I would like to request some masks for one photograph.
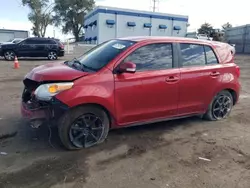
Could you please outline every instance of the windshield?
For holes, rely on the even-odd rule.
[[[22,41],[22,39],[16,39],[18,40],[14,40],[13,43],[17,43],[16,44]]]
[[[98,45],[87,52],[78,58],[75,59],[71,62],[77,62],[77,64],[81,65],[83,70],[86,71],[86,70],[97,71],[104,67],[105,66],[118,55],[129,47],[136,43],[137,42],[125,40],[110,40]]]

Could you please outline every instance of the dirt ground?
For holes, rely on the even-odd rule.
[[[65,151],[58,140],[56,130],[49,131],[47,126],[33,131],[20,116],[19,108],[21,93],[23,88],[22,80],[26,73],[34,67],[49,62],[45,60],[20,60],[21,69],[15,70],[12,63],[0,59],[0,136],[0,160],[0,188],[13,188],[17,187],[26,188],[36,187],[47,188],[172,188],[250,188],[250,75],[250,56],[236,56],[236,62],[241,66],[241,75],[242,91],[239,104],[235,106],[230,117],[226,120],[218,122],[207,122],[195,117],[186,119],[111,131],[105,143],[92,148],[73,152]],[[200,160],[199,157],[209,158],[211,161]],[[65,59],[71,59],[68,55]]]

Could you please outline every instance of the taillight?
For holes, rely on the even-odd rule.
[[[60,48],[63,49],[64,49],[64,45],[62,44],[60,44]]]
[[[237,77],[240,77],[240,67],[238,66],[236,66],[236,73]]]

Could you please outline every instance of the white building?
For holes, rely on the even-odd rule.
[[[183,37],[186,35],[187,31],[188,16],[160,13],[145,11],[141,11],[128,9],[124,9],[109,7],[98,6],[92,11],[88,13],[85,17],[84,27],[85,31],[85,42],[87,43],[98,44],[110,39],[131,36],[178,36]]]
[[[1,29],[0,29],[0,43],[2,42],[6,42],[14,39],[15,38],[24,38],[22,39],[29,37],[29,33],[28,31],[18,30]]]

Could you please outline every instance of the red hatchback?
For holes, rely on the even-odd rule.
[[[227,117],[238,100],[240,87],[239,81],[240,69],[234,62],[234,55],[229,44],[184,38],[162,37],[135,37],[118,39],[107,41],[95,47],[80,57],[69,61],[58,63],[52,63],[37,67],[27,74],[24,80],[25,89],[23,93],[21,110],[24,117],[29,119],[33,127],[39,127],[44,121],[57,124],[60,138],[65,147],[69,149],[78,149],[95,145],[104,141],[110,129],[128,126],[144,124],[196,115],[200,115],[209,120],[219,120]]]

